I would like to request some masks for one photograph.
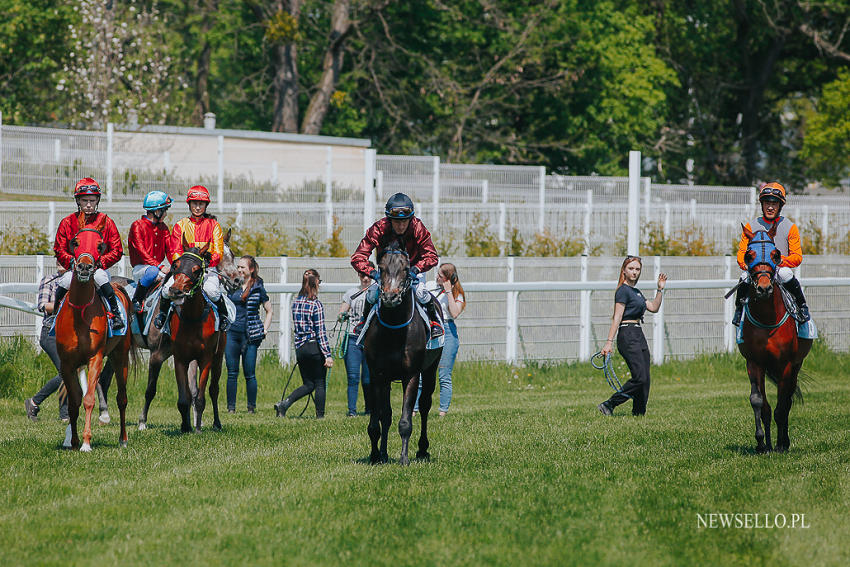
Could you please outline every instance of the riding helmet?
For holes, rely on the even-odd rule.
[[[779,200],[783,206],[786,202],[786,190],[783,185],[777,182],[770,182],[762,185],[759,191],[759,201],[765,198],[775,198]]]
[[[200,201],[210,203],[211,200],[209,192],[207,188],[201,185],[197,185],[190,188],[187,194],[186,202],[196,201]]]
[[[92,195],[100,197],[101,193],[99,185],[95,180],[89,177],[80,179],[76,184],[74,191],[74,198],[86,195]]]
[[[390,197],[386,204],[385,211],[386,216],[392,219],[406,219],[414,217],[414,205],[411,199],[404,193],[397,193]]]
[[[170,207],[172,203],[171,197],[163,191],[156,190],[148,193],[145,197],[143,203],[143,208],[148,211],[154,211]]]

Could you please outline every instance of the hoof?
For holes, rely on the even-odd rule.
[[[126,441],[120,441],[119,443],[119,447],[121,448],[125,448],[128,446],[128,442]]]
[[[402,455],[399,460],[399,464],[403,466],[409,466],[410,462],[408,457],[406,456],[408,455]]]
[[[141,421],[138,424],[138,429],[139,431],[143,431],[146,430],[146,423]]]
[[[755,451],[759,454],[765,454],[770,452],[770,448],[768,446],[764,445],[765,446],[758,446]]]
[[[67,424],[65,438],[63,442],[63,447],[66,448],[72,448],[72,431],[70,423],[68,426]]]
[[[775,449],[776,453],[787,453],[789,449],[789,445],[777,445]]]
[[[90,452],[93,450],[92,449],[89,443],[83,443],[79,450],[82,452]]]
[[[430,459],[430,455],[427,451],[425,452],[417,452],[416,457],[417,460],[425,461],[429,461]]]
[[[184,433],[189,433],[193,431],[193,428],[190,426],[181,426],[181,432]]]
[[[222,426],[219,422],[218,424],[214,423],[212,426],[212,430],[217,432],[221,432],[222,430]]]
[[[103,411],[105,412],[100,413],[98,420],[100,424],[105,425],[109,424],[111,422],[111,418],[107,411]]]

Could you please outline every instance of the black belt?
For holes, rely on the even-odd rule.
[[[618,326],[623,327],[634,327],[641,328],[641,323],[628,322],[626,323],[622,323]]]

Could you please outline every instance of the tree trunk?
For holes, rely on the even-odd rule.
[[[330,41],[323,60],[323,71],[315,93],[311,99],[302,124],[302,133],[315,135],[319,134],[330,104],[331,97],[338,83],[343,63],[344,53],[344,42],[351,29],[350,10],[350,0],[335,0],[332,11]]]
[[[297,48],[295,43],[278,46],[275,51],[276,55],[275,73],[273,81],[274,99],[272,131],[298,133],[298,83]]]

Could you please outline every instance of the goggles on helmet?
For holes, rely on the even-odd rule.
[[[410,207],[405,206],[401,207],[394,207],[386,211],[386,215],[391,218],[400,219],[405,219],[411,217],[413,214],[413,209]]]

